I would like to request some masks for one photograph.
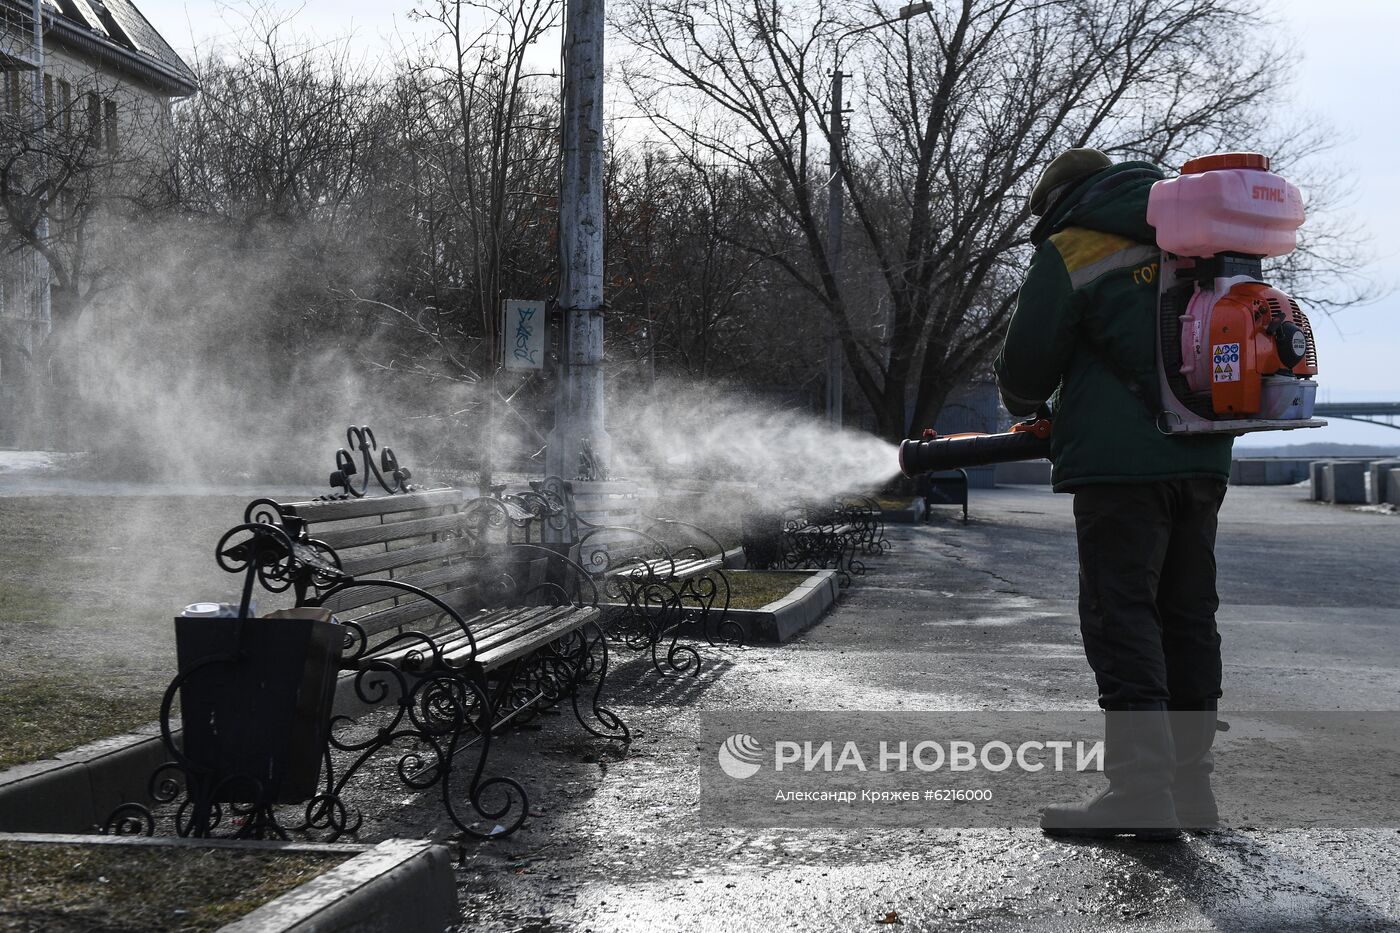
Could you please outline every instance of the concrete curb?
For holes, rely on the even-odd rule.
[[[326,873],[264,905],[239,920],[220,928],[226,933],[323,933],[346,930],[398,933],[440,933],[458,921],[455,877],[447,848],[427,842],[395,839],[382,842]]]
[[[783,573],[803,572],[811,574],[808,580],[795,587],[793,591],[781,599],[757,609],[741,609],[730,606],[728,617],[745,625],[748,637],[745,642],[783,643],[814,623],[836,600],[840,592],[835,570],[805,571],[780,570],[770,572]],[[607,603],[602,605],[617,609],[623,608],[625,603]],[[661,611],[660,607],[651,607],[649,611],[654,615]],[[337,705],[338,711],[342,697],[338,692]],[[352,693],[344,698],[352,703]],[[766,573],[771,571],[745,571],[755,573]],[[694,609],[686,609],[687,613],[695,613]]]
[[[92,832],[122,802],[148,800],[149,778],[159,765],[169,760],[155,723],[136,731],[100,740],[44,760],[23,764],[0,772],[0,830],[11,832]]]
[[[788,596],[755,610],[729,609],[730,616],[748,625],[747,629],[754,642],[784,643],[815,623],[837,600],[839,588],[835,570],[814,571],[810,578],[796,587]]]
[[[927,510],[927,506],[922,498],[915,498],[909,508],[897,510],[883,509],[883,519],[886,524],[917,524],[923,522]]]
[[[392,839],[375,845],[291,843],[233,840],[211,840],[54,834],[2,833],[0,840],[48,844],[131,846],[151,848],[211,848],[288,853],[350,853],[351,859],[219,929],[228,933],[326,933],[345,930],[421,933],[439,933],[458,921],[455,879],[448,849],[426,841]]]
[[[133,731],[93,742],[40,761],[24,763],[0,772],[0,832],[39,833],[89,833],[101,827],[119,805],[129,802],[150,803],[150,779],[158,767],[172,760],[161,739],[159,723],[152,723]],[[372,704],[360,701],[355,689],[356,672],[342,672],[337,679],[333,708],[334,714],[355,717],[397,699],[397,680],[388,676],[378,678],[393,695]],[[178,743],[180,732],[177,728],[172,735]]]

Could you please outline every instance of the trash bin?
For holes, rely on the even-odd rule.
[[[187,759],[206,770],[211,803],[299,803],[316,795],[327,739],[337,670],[344,634],[328,610],[307,608],[278,611],[262,618],[175,618],[179,673],[186,678],[180,688],[183,753]]]

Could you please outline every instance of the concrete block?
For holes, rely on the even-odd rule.
[[[989,466],[971,467],[966,469],[969,489],[991,489],[996,487],[996,468],[994,464]]]
[[[100,747],[95,746],[85,758],[90,786],[93,813],[98,824],[103,824],[116,808],[127,802],[148,800],[150,781],[155,771],[163,764],[173,759],[161,738],[131,734],[110,739]]]
[[[1400,460],[1394,459],[1373,461],[1369,466],[1369,487],[1370,503],[1375,504],[1381,504],[1388,501],[1389,483],[1389,476],[1391,471],[1396,468],[1400,468]]]
[[[156,726],[150,726],[131,733],[110,737],[58,754],[53,758],[21,765],[0,773],[0,832],[89,832],[102,824],[121,803],[149,800],[149,780],[157,768],[170,759]]]
[[[1049,485],[1051,481],[1052,464],[1045,460],[1034,460],[996,464],[995,469],[995,480],[998,485]]]
[[[1325,488],[1324,479],[1327,467],[1332,461],[1320,460],[1309,463],[1310,499],[1314,501],[1325,501]]]
[[[730,610],[730,617],[747,624],[748,634],[755,643],[785,643],[815,623],[839,598],[839,584],[835,571],[818,571],[786,596],[757,610]]]
[[[1324,492],[1326,501],[1336,504],[1363,504],[1367,502],[1366,485],[1366,464],[1358,461],[1334,461],[1329,464],[1324,474]]]
[[[1278,459],[1269,461],[1266,470],[1266,483],[1272,485],[1291,485],[1309,479],[1309,461],[1302,459]]]
[[[883,509],[883,519],[886,525],[899,524],[917,524],[924,520],[927,507],[922,498],[914,498],[908,508],[899,510]]]
[[[391,839],[374,846],[318,843],[293,843],[228,839],[182,839],[157,837],[42,834],[0,832],[0,841],[30,844],[183,851],[196,855],[213,849],[271,856],[303,853],[349,856],[342,864],[260,906],[219,929],[233,933],[319,933],[354,930],[369,933],[438,933],[453,926],[459,917],[452,853],[446,847],[426,841]]]
[[[1232,481],[1240,485],[1266,485],[1267,462],[1259,459],[1245,459],[1232,462]],[[1238,480],[1235,479],[1235,474],[1238,474]]]
[[[1269,458],[1240,458],[1232,461],[1229,485],[1289,485],[1310,478],[1309,460]]]
[[[1400,508],[1400,468],[1393,468],[1387,471],[1387,479],[1386,488],[1387,496],[1385,501]]]
[[[21,765],[7,770],[0,776],[0,832],[88,832],[100,821],[93,806],[90,775],[86,763],[81,761],[61,761],[53,759]]]
[[[222,928],[227,933],[322,933],[353,930],[374,933],[433,933],[450,928],[458,919],[458,905],[451,853],[446,847],[423,841],[389,839]]]

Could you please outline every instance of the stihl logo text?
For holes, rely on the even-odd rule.
[[[1284,189],[1260,185],[1256,185],[1252,187],[1252,198],[1256,200],[1261,200],[1282,203],[1286,200]]]

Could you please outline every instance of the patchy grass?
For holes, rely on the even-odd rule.
[[[248,496],[45,496],[0,498],[0,710],[0,767],[36,759],[155,720],[164,688],[174,674],[173,616],[191,601],[236,599],[238,579],[218,569],[213,558],[214,547],[223,532],[240,521]]]
[[[880,497],[876,500],[883,511],[901,511],[912,507],[916,497]]]
[[[0,720],[0,768],[48,757],[55,753],[134,728],[155,719],[158,711],[159,691],[155,697],[156,706],[150,705],[150,695],[143,689],[112,695],[86,685],[75,685],[70,681],[49,676],[33,676],[0,686],[0,709],[4,709],[4,718]]]
[[[96,931],[158,933],[214,931],[349,859],[349,854],[272,853],[223,849],[167,848],[115,845],[77,845],[0,841],[0,931],[46,930],[55,933],[92,933]]]
[[[758,609],[786,596],[812,576],[810,572],[776,571],[727,571],[726,576],[730,582],[731,592],[731,607],[738,609]]]

